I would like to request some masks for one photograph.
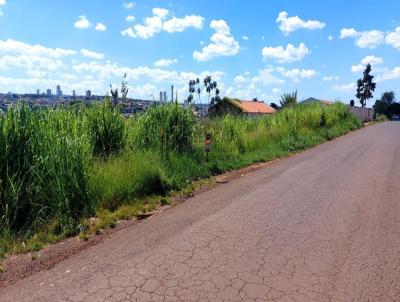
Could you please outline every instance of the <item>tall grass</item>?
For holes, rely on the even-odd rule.
[[[67,234],[76,232],[82,219],[102,209],[112,210],[143,197],[155,194],[166,195],[169,191],[183,188],[194,180],[253,163],[272,159],[305,149],[360,127],[360,122],[347,110],[346,106],[338,104],[327,107],[316,104],[290,106],[273,115],[253,119],[235,116],[228,116],[196,122],[193,113],[176,104],[153,107],[145,113],[134,118],[123,119],[118,111],[106,103],[90,108],[81,107],[70,110],[32,110],[23,105],[11,109],[4,117],[0,117],[0,227],[7,236],[25,237],[50,224],[57,226],[58,232]],[[204,150],[204,136],[209,133],[213,136],[211,150],[207,161]]]
[[[62,232],[71,232],[74,227],[90,206],[86,185],[87,181],[86,173],[87,169],[87,147],[84,137],[78,134],[79,125],[75,124],[76,118],[71,114],[60,114],[45,110],[41,111],[34,111],[29,109],[24,104],[16,108],[12,108],[0,121],[0,221],[1,229],[10,231],[17,234],[25,234],[56,218]]]
[[[133,142],[136,146],[148,149],[158,149],[162,155],[167,157],[169,153],[174,152],[180,153],[185,151],[189,151],[192,147],[196,129],[196,123],[193,113],[177,104],[154,106],[137,119],[136,125],[137,129],[136,134],[133,138]]]
[[[123,149],[125,144],[125,129],[123,120],[118,107],[113,107],[107,97],[102,104],[98,104],[89,110],[87,112],[87,118],[90,136],[94,155],[105,157],[117,153]]]

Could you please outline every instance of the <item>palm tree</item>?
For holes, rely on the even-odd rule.
[[[297,89],[295,92],[291,93],[284,93],[281,97],[280,103],[282,108],[290,106],[293,106],[297,104]]]

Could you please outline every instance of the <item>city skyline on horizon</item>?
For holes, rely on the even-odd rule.
[[[266,3],[262,1],[251,1],[247,3],[231,3],[225,0],[214,3],[211,11],[206,2],[176,0],[167,3],[162,0],[141,2],[88,0],[82,3],[60,1],[56,4],[47,0],[36,1],[34,4],[27,0],[0,2],[0,76],[0,91],[5,93],[9,91],[22,94],[60,85],[68,92],[74,90],[83,96],[88,88],[96,95],[106,95],[110,84],[117,88],[126,72],[129,89],[129,98],[158,98],[159,92],[168,90],[173,83],[181,101],[188,96],[188,81],[211,74],[220,87],[221,95],[251,100],[256,97],[269,103],[278,101],[282,93],[298,90],[301,100],[310,97],[347,102],[355,98],[356,80],[361,77],[364,65],[371,63],[378,86],[373,99],[368,102],[369,107],[385,90],[393,90],[400,95],[400,65],[398,59],[400,48],[400,20],[396,13],[400,5],[394,0],[385,0],[383,5],[367,0],[362,7],[342,0],[331,3],[321,3],[315,0],[296,3],[287,0],[276,3]],[[356,16],[366,16],[364,21]]]

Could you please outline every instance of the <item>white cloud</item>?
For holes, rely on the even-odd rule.
[[[129,28],[126,29],[121,31],[121,35],[126,36],[128,36],[132,38],[136,38],[136,34],[134,33],[133,29],[129,27]]]
[[[373,55],[371,55],[364,57],[361,61],[361,63],[357,65],[353,65],[350,70],[354,73],[362,73],[365,68],[367,64],[372,64],[370,65],[375,66],[383,63],[383,59],[381,57],[377,57]]]
[[[253,78],[253,82],[256,83],[260,81],[261,82],[266,85],[271,84],[282,84],[286,82],[282,79],[277,78],[274,74],[273,76],[274,69],[272,68],[267,68],[260,71],[258,76]]]
[[[336,85],[332,86],[332,89],[336,91],[343,92],[352,92],[356,90],[356,83],[354,82],[352,82],[348,84]]]
[[[276,20],[277,23],[280,23],[279,28],[285,35],[288,35],[293,32],[299,29],[308,29],[310,30],[321,29],[325,27],[325,23],[320,21],[314,20],[309,20],[305,21],[301,19],[297,16],[292,17],[288,17],[288,13],[285,11],[281,11],[283,12],[280,12],[278,17]]]
[[[331,35],[329,35],[328,38],[329,41],[332,41],[333,40],[333,36]]]
[[[248,80],[248,79],[241,75],[239,75],[235,77],[233,81],[235,85],[241,85],[247,82]]]
[[[129,22],[134,22],[136,20],[135,16],[131,15],[129,15],[126,17],[126,21]]]
[[[341,39],[348,38],[355,38],[355,44],[360,48],[368,48],[372,49],[376,47],[384,42],[384,33],[380,31],[376,30],[358,32],[353,28],[343,28],[341,31],[340,37]]]
[[[100,60],[104,58],[104,54],[88,50],[89,49],[81,49],[81,51],[80,51],[83,56],[88,57],[94,59]]]
[[[208,61],[215,57],[224,56],[232,56],[237,54],[240,49],[240,45],[230,33],[230,28],[225,20],[211,20],[210,27],[216,32],[210,37],[211,43],[203,48],[202,51],[195,51],[193,54],[193,58],[198,61]]]
[[[398,50],[400,50],[400,27],[397,27],[394,32],[389,33],[386,37],[386,43],[390,45],[394,48]]]
[[[97,22],[95,29],[98,31],[106,31],[106,27],[107,28],[104,24],[99,22],[98,24]]]
[[[60,58],[70,56],[77,54],[75,50],[59,48],[48,48],[38,44],[33,45],[29,44],[19,41],[10,39],[6,40],[0,40],[0,54],[22,54],[34,56],[44,56],[54,58]]]
[[[396,79],[400,78],[400,66],[398,66],[390,70],[386,70],[379,75],[377,76],[376,81],[379,82]]]
[[[42,72],[49,71],[59,71],[65,68],[65,64],[59,59],[57,59],[40,55],[19,54],[17,55],[5,55],[0,57],[0,69],[5,71],[10,70],[14,70],[18,68],[25,70],[31,71],[33,70]]]
[[[283,67],[277,67],[276,70],[278,72],[283,76],[287,78],[291,79],[296,82],[299,82],[301,78],[302,79],[309,79],[316,76],[317,74],[316,70],[310,69],[296,69],[298,68],[290,69],[286,69]]]
[[[361,48],[368,48],[372,49],[377,47],[378,45],[383,43],[384,41],[384,33],[380,31],[376,30],[371,30],[373,31],[362,32],[360,36],[356,41],[356,45]]]
[[[0,6],[4,6],[6,4],[6,0],[0,0]],[[4,15],[3,14],[2,10],[1,9],[0,7],[0,16]]]
[[[274,94],[278,94],[282,93],[282,89],[278,88],[273,88],[272,91]]]
[[[83,16],[79,16],[78,20],[74,23],[74,26],[77,28],[82,29],[86,29],[92,26],[92,25],[86,17],[87,16],[81,15]]]
[[[124,8],[127,9],[131,9],[135,7],[135,3],[131,2],[124,2],[123,5]]]
[[[176,59],[161,59],[159,60],[158,60],[153,64],[157,67],[167,67],[171,65],[175,64],[179,61]]]
[[[91,89],[94,94],[106,95],[110,83],[118,83],[126,72],[130,89],[129,96],[149,99],[151,94],[162,89],[167,90],[172,82],[180,94],[180,100],[187,95],[187,82],[197,77],[201,79],[210,74],[218,83],[222,92],[224,88],[223,78],[226,73],[216,70],[207,70],[197,73],[181,71],[166,70],[144,66],[128,67],[109,61],[95,61],[85,62],[83,55],[100,58],[101,54],[86,50],[73,50],[57,48],[50,48],[40,45],[31,45],[20,41],[8,40],[4,41],[0,40],[0,91],[11,91],[23,93],[50,88],[54,89],[56,85],[61,84],[64,91],[71,93],[72,89],[76,90],[78,94],[84,93],[85,89]],[[8,70],[10,70],[9,76],[3,76]]]
[[[248,39],[249,41],[249,37],[247,36],[242,36],[242,39],[247,41]]]
[[[201,29],[203,26],[204,17],[193,15],[189,15],[191,16],[186,16],[182,18],[178,18],[174,17],[171,19],[164,22],[163,27],[164,31],[169,32],[167,33],[182,32],[191,27],[197,29]]]
[[[154,36],[154,35],[163,31],[170,33],[178,32],[182,32],[188,28],[202,29],[204,17],[193,15],[184,16],[184,18],[170,17],[171,14],[169,10],[161,8],[153,8],[152,12],[153,16],[144,18],[143,24],[137,24],[134,26],[121,31],[121,35],[128,36],[134,38],[148,39]]]
[[[270,57],[281,63],[288,63],[302,60],[305,56],[311,53],[304,43],[300,43],[297,48],[291,44],[287,44],[286,50],[283,46],[273,47],[264,47],[262,51],[263,58],[267,61]]]
[[[341,39],[353,37],[355,37],[359,34],[358,33],[354,28],[343,28],[342,30],[341,28],[340,37]]]
[[[323,79],[323,81],[329,81],[338,80],[339,78],[339,76],[324,76]]]
[[[169,14],[169,10],[162,8],[153,8],[152,11],[153,15],[157,16],[162,19],[165,19]]]

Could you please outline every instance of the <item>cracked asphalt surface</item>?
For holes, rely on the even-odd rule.
[[[116,233],[108,240],[90,248],[48,270],[36,274],[0,291],[0,301],[7,301],[400,301],[400,188],[400,123],[388,122],[368,127],[289,158],[198,195],[171,209],[154,216],[143,222]]]

